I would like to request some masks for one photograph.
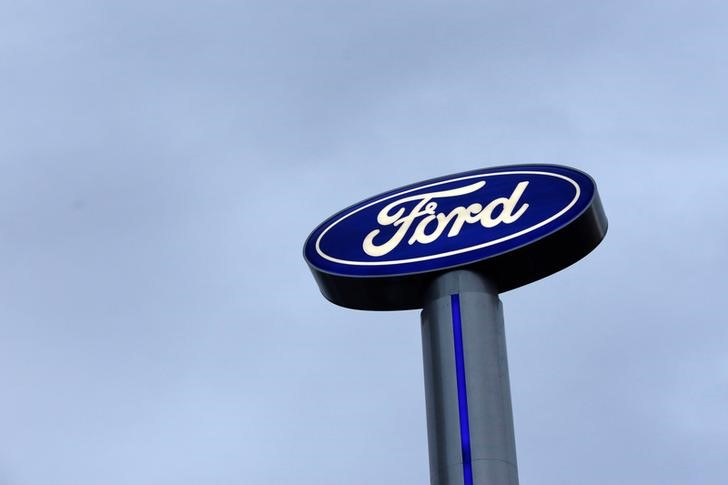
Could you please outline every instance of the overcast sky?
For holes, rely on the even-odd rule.
[[[323,300],[300,253],[306,236],[322,220],[353,202],[401,185],[451,173],[506,163],[560,163],[583,169],[596,179],[611,227],[603,244],[578,264],[534,284],[503,294],[520,477],[524,485],[724,485],[728,479],[728,324],[724,306],[728,284],[728,136],[728,5],[717,1],[508,2],[442,1],[144,1],[30,1],[0,2],[0,485],[401,484],[429,483],[419,312],[372,313],[341,309]]]

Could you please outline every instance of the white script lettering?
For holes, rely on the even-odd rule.
[[[410,196],[389,203],[378,213],[377,222],[382,226],[392,226],[398,228],[394,235],[387,241],[381,244],[374,244],[374,238],[382,232],[376,228],[367,235],[363,242],[363,249],[367,255],[376,257],[386,255],[399,245],[413,225],[416,219],[421,218],[407,241],[410,246],[415,243],[428,244],[438,239],[449,225],[451,225],[446,237],[458,236],[465,223],[472,224],[479,222],[484,228],[492,228],[501,223],[510,224],[519,219],[530,206],[525,202],[515,211],[519,201],[529,182],[520,182],[509,197],[499,197],[485,205],[474,203],[466,207],[456,207],[447,214],[436,211],[438,204],[432,199],[455,197],[475,192],[484,187],[487,182],[481,181],[460,188]],[[402,205],[413,201],[417,201],[409,213],[405,214],[406,210]],[[502,210],[494,216],[497,208]]]

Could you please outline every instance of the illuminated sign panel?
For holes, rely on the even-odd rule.
[[[557,271],[581,258],[597,245],[606,231],[606,221],[593,180],[583,172],[567,167],[552,165],[517,165],[478,170],[439,178],[400,188],[360,202],[331,217],[314,230],[306,241],[304,255],[325,296],[337,304],[356,308],[381,309],[417,308],[421,304],[423,290],[432,277],[447,269],[470,268],[480,271],[503,292]]]

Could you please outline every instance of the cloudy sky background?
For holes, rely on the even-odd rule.
[[[429,481],[419,321],[418,312],[371,313],[346,310],[324,302],[300,254],[304,238],[320,221],[349,204],[393,187],[449,173],[505,163],[561,163],[584,169],[596,179],[611,227],[604,243],[577,265],[539,282],[503,295],[521,483],[549,485],[724,485],[728,476],[728,323],[725,313],[728,230],[728,43],[726,2],[537,2],[351,1],[59,2],[29,1],[0,3],[0,485],[193,484],[423,484]]]

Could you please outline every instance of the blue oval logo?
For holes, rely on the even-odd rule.
[[[426,272],[462,266],[493,257],[523,246],[559,230],[577,217],[588,207],[595,193],[595,185],[587,174],[567,167],[548,165],[519,165],[479,170],[430,180],[391,191],[361,202],[331,217],[317,228],[306,241],[304,252],[309,263],[321,271],[348,276],[384,276]]]

